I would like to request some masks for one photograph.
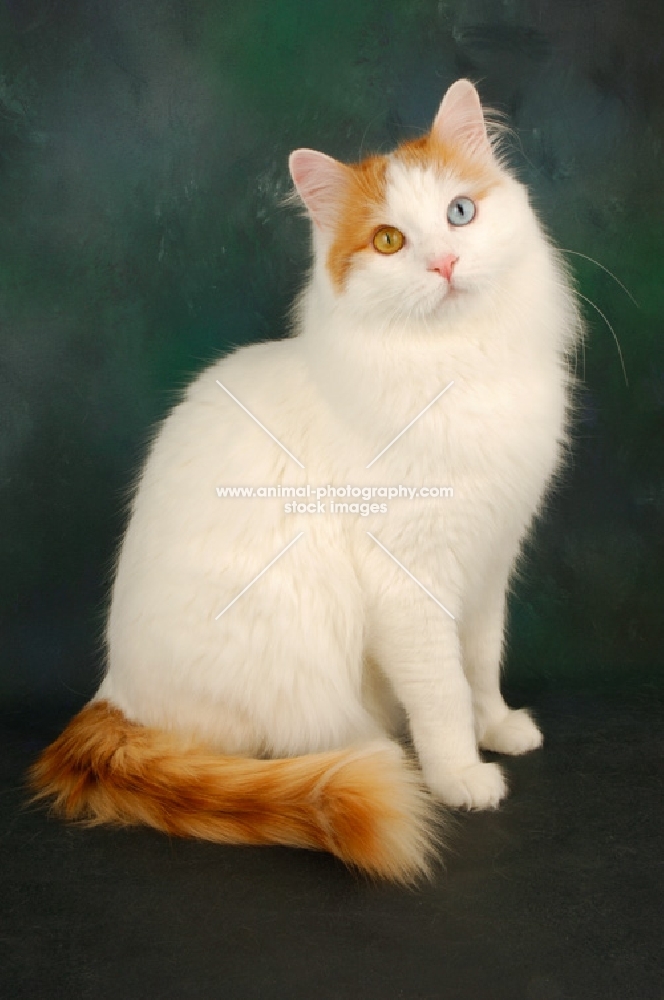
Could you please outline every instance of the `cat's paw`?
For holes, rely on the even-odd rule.
[[[507,785],[501,769],[496,763],[479,762],[456,771],[438,776],[436,780],[428,784],[435,797],[447,805],[455,808],[476,809],[495,809],[507,793]]]
[[[500,753],[515,755],[523,754],[538,748],[542,745],[543,739],[542,733],[525,709],[509,710],[506,716],[497,723],[488,727],[480,740],[480,746],[484,749]]]

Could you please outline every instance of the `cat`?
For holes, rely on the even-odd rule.
[[[31,768],[31,786],[66,818],[149,825],[168,832],[233,843],[277,843],[328,850],[349,865],[377,877],[408,882],[430,869],[436,846],[435,803],[470,809],[495,808],[507,793],[502,767],[482,760],[479,749],[517,755],[539,747],[543,735],[527,711],[508,709],[500,690],[506,596],[521,546],[567,451],[573,384],[566,358],[582,332],[572,281],[530,206],[527,192],[501,160],[497,135],[472,83],[461,79],[448,88],[429,133],[349,166],[315,150],[297,149],[288,160],[296,197],[312,223],[313,267],[293,310],[292,337],[241,348],[201,373],[158,430],[137,486],[116,569],[107,628],[107,669],[99,691]],[[218,483],[306,490],[307,484],[332,484],[377,499],[391,486],[391,502],[336,511],[295,500],[227,497]],[[451,485],[451,497],[393,497],[398,486],[420,489]],[[405,719],[417,762],[397,740]]]

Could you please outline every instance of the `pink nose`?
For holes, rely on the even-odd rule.
[[[453,269],[459,258],[453,254],[449,253],[442,256],[431,262],[428,267],[428,271],[437,272],[449,282],[451,280]]]

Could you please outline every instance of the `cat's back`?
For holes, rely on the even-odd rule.
[[[139,484],[137,499],[158,486],[162,491],[179,484],[186,490],[196,476],[203,476],[208,485],[216,472],[222,483],[230,476],[273,471],[281,456],[290,461],[287,454],[274,439],[282,437],[291,441],[293,449],[297,447],[307,412],[316,405],[295,339],[249,345],[220,359],[205,369],[188,387],[180,403],[175,406],[158,429]]]
[[[278,515],[279,506],[246,499],[246,494],[223,494],[224,489],[253,490],[303,476],[304,439],[316,405],[295,339],[249,345],[207,367],[192,383],[158,429],[133,494],[130,519],[120,553],[117,577],[124,582],[129,574],[139,580],[166,564],[190,559],[195,548],[203,565],[209,559],[219,559],[220,545],[229,546],[255,525],[257,514],[266,531]]]

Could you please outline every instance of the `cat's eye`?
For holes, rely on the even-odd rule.
[[[464,197],[456,197],[449,205],[447,211],[447,218],[450,224],[457,227],[466,225],[474,219],[476,212],[476,205],[470,198]]]
[[[389,226],[383,226],[377,230],[373,237],[373,246],[380,254],[393,254],[399,251],[404,246],[405,240],[405,236],[399,229]]]

